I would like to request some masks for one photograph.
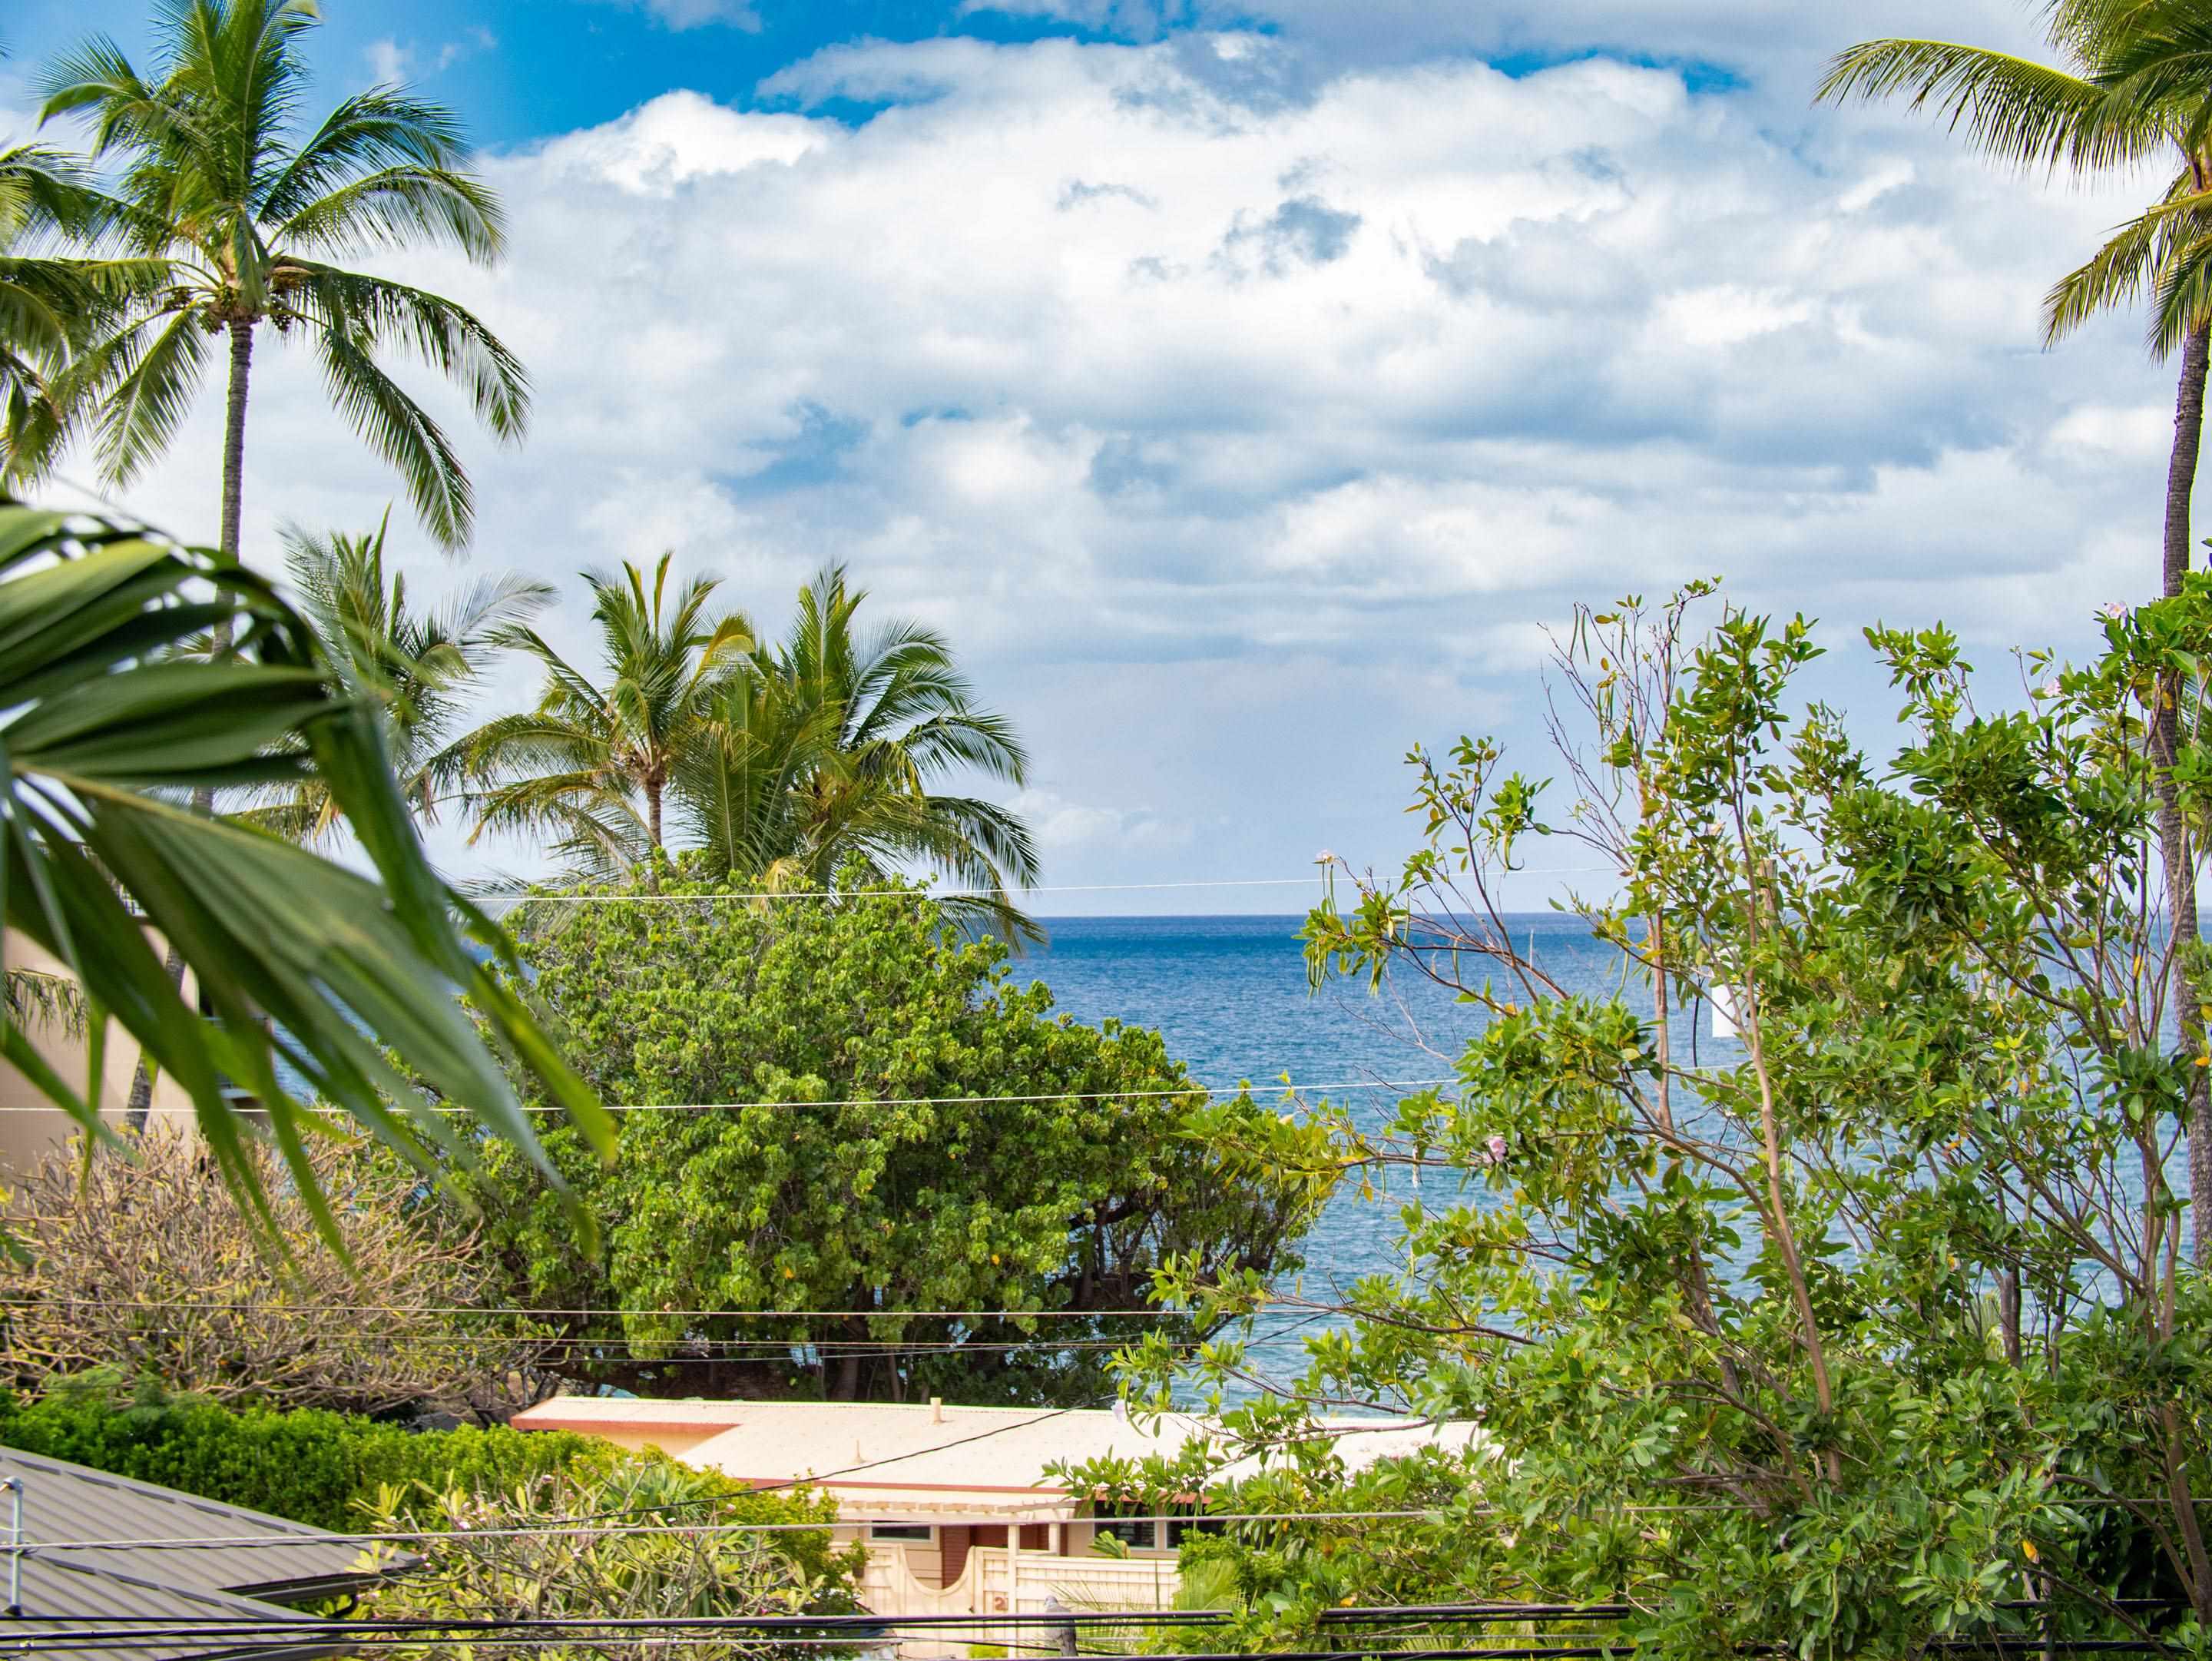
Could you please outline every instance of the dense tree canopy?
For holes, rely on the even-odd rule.
[[[518,919],[537,996],[563,1025],[568,1050],[620,1114],[619,1158],[609,1169],[567,1131],[549,1132],[546,1144],[602,1225],[604,1250],[585,1250],[526,1164],[492,1149],[480,1182],[487,1238],[509,1264],[516,1299],[535,1306],[622,1311],[570,1325],[572,1368],[665,1394],[822,1389],[842,1396],[938,1393],[968,1400],[1096,1398],[1107,1338],[1158,1322],[1142,1316],[1155,1267],[1183,1257],[1195,1277],[1284,1271],[1330,1187],[1329,1174],[1256,1177],[1203,1150],[1184,1134],[1200,1110],[1243,1124],[1276,1121],[1248,1102],[1212,1107],[1152,1031],[1055,1018],[1048,990],[1010,984],[997,940],[965,938],[915,891],[866,888],[838,899],[753,900],[728,879],[701,879],[678,868],[651,899],[639,888],[598,891],[603,904],[530,905]],[[948,1323],[908,1311],[1002,1311],[1005,1318]],[[1019,1347],[1041,1329],[1073,1350],[1034,1353]],[[1095,1318],[1024,1322],[1021,1311],[1080,1311]],[[872,1347],[891,1342],[927,1347],[894,1356]]]
[[[1413,1097],[1382,1129],[1339,1125],[1340,1157],[1430,1171],[1405,1214],[1405,1275],[1359,1286],[1296,1393],[1240,1410],[1241,1436],[1289,1451],[1227,1499],[1237,1509],[1431,1510],[1431,1519],[1257,1531],[1205,1542],[1239,1578],[1255,1645],[1308,1627],[1336,1602],[1517,1599],[1622,1606],[1607,1630],[1674,1656],[1762,1650],[1902,1656],[1997,1634],[2124,1640],[2153,1628],[2190,1654],[2212,1638],[2212,1573],[2203,1539],[2212,1477],[2211,1287],[2189,1261],[2179,1142],[2202,1049],[2176,1043],[2171,954],[2203,949],[2166,928],[2146,727],[2172,677],[2201,685],[2212,636],[2212,579],[2193,575],[2179,597],[2106,617],[2100,660],[2075,671],[2031,658],[2024,707],[1985,715],[1948,632],[1869,631],[1900,689],[1909,739],[1885,765],[1851,744],[1834,712],[1796,701],[1795,677],[1818,654],[1809,626],[1728,611],[1708,633],[1691,628],[1686,604],[1580,616],[1559,666],[1565,805],[1480,741],[1416,763],[1430,843],[1395,877],[1359,878],[1310,921],[1316,974],[1433,976],[1464,991],[1477,1023],[1454,1090]],[[1607,972],[1577,982],[1529,958],[1496,919],[1497,875],[1552,834],[1578,839],[1620,874],[1611,897],[1580,906]],[[1487,1446],[1463,1464],[1429,1456],[1350,1476],[1300,1429],[1317,1404],[1356,1402],[1481,1422]],[[1196,1451],[1180,1467],[1096,1473],[1162,1497],[1192,1488]],[[2201,828],[2212,773],[2195,753],[2177,771],[2183,811]],[[1241,1370],[1233,1348],[1218,1349],[1196,1381],[1224,1385]],[[1717,1001],[1738,1036],[1692,1039]],[[1143,1371],[1162,1384],[1179,1370],[1163,1348]],[[1284,1301],[1255,1284],[1230,1302]]]

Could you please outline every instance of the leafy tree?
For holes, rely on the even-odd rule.
[[[264,324],[313,343],[333,406],[401,477],[421,520],[442,545],[465,545],[474,518],[471,485],[444,431],[378,362],[393,350],[416,358],[459,386],[487,429],[502,441],[521,437],[529,403],[523,368],[479,319],[451,300],[338,263],[368,250],[445,245],[489,265],[502,249],[502,214],[495,194],[467,172],[460,125],[451,112],[392,86],[345,97],[310,131],[295,126],[308,76],[301,37],[319,21],[313,0],[168,0],[158,10],[160,43],[154,73],[143,74],[113,40],[97,36],[52,64],[44,79],[44,116],[83,112],[93,120],[94,157],[116,163],[106,232],[125,253],[161,265],[161,279],[113,329],[89,344],[71,371],[72,396],[94,401],[100,458],[110,478],[127,483],[174,437],[208,366],[206,342],[220,336],[229,348],[220,548],[238,555],[248,394],[256,336]]]
[[[980,709],[948,643],[934,631],[897,619],[867,637],[857,636],[854,622],[867,591],[849,586],[842,566],[829,566],[800,592],[794,619],[780,645],[759,647],[732,667],[710,703],[708,739],[681,757],[674,778],[690,830],[716,867],[759,876],[767,886],[822,891],[847,864],[858,859],[873,879],[910,861],[924,861],[982,894],[985,904],[961,905],[1011,929],[1028,927],[1003,891],[1036,881],[1039,867],[1031,837],[1019,817],[986,800],[934,793],[933,784],[957,767],[1018,786],[1027,777],[1027,754],[1006,717]]]
[[[1195,1278],[1288,1272],[1337,1169],[1257,1177],[1196,1147],[1193,1125],[1277,1123],[1247,1098],[1212,1107],[1153,1032],[1055,1019],[1047,989],[1009,985],[996,939],[963,939],[920,893],[857,885],[842,898],[756,901],[728,878],[677,871],[653,904],[548,904],[520,922],[535,993],[557,1014],[592,1085],[625,1111],[617,1161],[601,1168],[574,1133],[549,1131],[546,1147],[605,1226],[600,1249],[579,1243],[527,1163],[495,1147],[463,1182],[524,1305],[611,1312],[568,1323],[564,1371],[659,1395],[817,1390],[838,1396],[1089,1401],[1102,1394],[1105,1352],[1139,1326],[1156,1267],[1180,1260]],[[913,1311],[1006,1311],[1003,1317],[948,1324]],[[1084,1318],[1024,1319],[1039,1311],[1079,1311]],[[1074,1347],[1032,1354],[1037,1337]],[[641,893],[634,886],[600,891],[615,902]],[[1168,1323],[1187,1342],[1200,1323]]]
[[[427,1213],[416,1202],[420,1180],[325,1144],[310,1155],[310,1165],[337,1218],[343,1254],[317,1238],[305,1208],[267,1152],[252,1155],[289,1250],[280,1259],[248,1206],[210,1188],[204,1159],[191,1139],[161,1127],[131,1141],[126,1157],[85,1160],[82,1146],[60,1146],[15,1177],[4,1216],[22,1255],[1,1274],[0,1362],[27,1389],[102,1366],[211,1399],[386,1413],[398,1409],[508,1412],[534,1397],[539,1344],[529,1323],[483,1310],[492,1288],[467,1220]]]
[[[468,1122],[508,1140],[526,1163],[538,1158],[535,1131],[494,1051],[602,1147],[611,1129],[592,1092],[562,1061],[514,986],[472,953],[452,915],[455,902],[425,861],[386,757],[377,714],[350,697],[311,626],[263,580],[225,558],[106,521],[0,504],[0,706],[12,712],[0,745],[8,773],[0,860],[0,914],[68,967],[90,1011],[89,1079],[99,1080],[109,1023],[119,1023],[187,1092],[212,1155],[266,1220],[273,1220],[228,1082],[250,1090],[319,1229],[337,1234],[307,1152],[322,1115],[298,1100],[276,1066],[280,1055],[322,1102],[421,1167],[469,1152]],[[174,805],[175,795],[226,787],[297,783],[313,771],[347,819],[373,876]],[[11,1019],[0,1025],[0,1053],[94,1137],[110,1139],[95,1103],[46,1063]],[[186,1002],[148,937],[152,930],[192,970],[207,1015]],[[205,658],[178,658],[174,648],[221,623],[236,630],[230,645]],[[470,930],[495,961],[509,949],[497,928],[464,908]],[[392,1064],[394,1056],[442,1100],[441,1111]],[[458,988],[476,1000],[477,1030],[453,1000]]]
[[[380,711],[386,746],[403,794],[418,819],[435,821],[441,804],[463,792],[467,776],[467,735],[459,730],[467,708],[464,698],[478,685],[505,630],[519,626],[554,597],[550,586],[510,574],[475,580],[427,614],[410,607],[403,574],[385,575],[388,514],[373,535],[314,534],[294,528],[285,532],[288,570],[302,609],[349,691]],[[249,820],[299,840],[319,840],[339,824],[337,805],[321,780],[310,776],[245,815]]]
[[[2093,172],[2150,162],[2176,167],[2156,203],[2115,232],[2089,259],[2052,287],[2045,306],[2046,344],[2060,340],[2102,312],[2151,298],[2148,343],[2158,357],[2182,355],[2174,433],[2166,487],[2162,550],[2163,594],[2178,595],[2191,563],[2191,501],[2199,465],[2208,363],[2212,363],[2212,8],[2203,0],[2054,0],[2046,11],[2047,38],[2070,66],[2061,70],[1986,50],[1935,40],[1894,39],[1863,42],[1835,58],[1818,91],[1821,99],[1908,97],[1913,109],[1930,108],[1984,153],[2020,167]],[[2160,835],[2173,916],[2197,928],[2197,858],[2172,782],[2162,784]],[[2212,1080],[2195,1083],[2189,1133],[2199,1260],[2212,1264]],[[2172,955],[2173,1000],[2191,1043],[2197,1043],[2212,1003],[2212,967],[2197,951]],[[2158,713],[2148,740],[2170,767],[2182,743],[2171,715]],[[2175,682],[2156,707],[2171,711],[2179,689]]]
[[[707,608],[719,579],[695,577],[669,605],[667,585],[672,554],[664,553],[648,584],[640,567],[624,563],[624,581],[588,575],[608,679],[603,687],[569,664],[539,634],[517,623],[494,633],[493,641],[537,658],[547,672],[544,691],[536,711],[494,719],[466,740],[471,767],[492,785],[479,803],[477,830],[550,835],[556,855],[582,870],[642,870],[649,885],[657,879],[653,854],[663,847],[663,804],[672,776],[686,754],[703,743],[713,687],[727,664],[751,643],[751,627],[739,613],[710,616]]]
[[[428,1536],[406,1542],[404,1552],[423,1560],[367,1592],[361,1614],[366,1620],[470,1622],[602,1618],[641,1620],[850,1613],[860,1551],[841,1554],[811,1573],[798,1544],[775,1533],[709,1528],[639,1532],[641,1521],[728,1522],[732,1516],[710,1484],[673,1463],[629,1461],[595,1478],[566,1475],[501,1489],[482,1487],[386,1488],[370,1508],[371,1528]],[[585,1643],[556,1638],[505,1651],[532,1661],[658,1661],[670,1634],[647,1629],[627,1639],[602,1635]],[[685,1651],[711,1661],[762,1661],[808,1652],[763,1637],[694,1634]],[[746,1512],[808,1512],[825,1523],[835,1519],[834,1502],[753,1501]],[[410,1661],[428,1661],[453,1652],[453,1640],[397,1645],[392,1652]],[[602,1529],[570,1522],[578,1518],[608,1518]]]
[[[1703,633],[1687,621],[1693,597],[1579,616],[1562,657],[1564,770],[1576,788],[1560,809],[1486,741],[1413,757],[1428,842],[1395,877],[1357,877],[1311,915],[1306,938],[1315,976],[1431,976],[1464,995],[1477,1022],[1453,1092],[1416,1095],[1380,1130],[1338,1120],[1335,1158],[1429,1175],[1404,1211],[1404,1274],[1358,1286],[1295,1391],[1236,1409],[1224,1446],[1097,1478],[1163,1497],[1256,1446],[1274,1457],[1224,1500],[1237,1511],[1425,1511],[1403,1521],[1240,1529],[1202,1548],[1235,1563],[1253,1646],[1312,1629],[1338,1601],[1520,1600],[1613,1606],[1614,1641],[1671,1653],[1924,1654],[1931,1644],[2154,1638],[2199,1655],[2212,1640],[2203,1506],[2212,1487],[2212,1283],[2186,1263],[2175,1155],[2203,1049],[2175,1045],[2156,830],[2158,764],[2142,741],[2168,677],[2212,644],[2212,578],[2192,575],[2178,597],[2106,619],[2103,655],[2079,670],[2029,658],[2039,690],[2024,710],[1984,715],[1948,632],[1869,631],[1900,690],[1909,739],[1886,766],[1855,748],[1832,710],[1796,707],[1793,678],[1819,653],[1809,625],[1727,611]],[[1517,949],[1498,906],[1498,878],[1548,836],[1573,837],[1620,875],[1613,897],[1574,904],[1621,974],[1588,991]],[[1466,1465],[1433,1453],[1349,1473],[1307,1432],[1318,1403],[1362,1402],[1480,1422],[1486,1439]],[[1297,1303],[1256,1281],[1185,1291],[1207,1315]],[[1218,1345],[1184,1379],[1218,1392],[1243,1372],[1236,1347]],[[2174,770],[2192,825],[2212,807],[2202,757]],[[1705,1005],[1725,1005],[1741,1037],[1693,1042]],[[1158,1344],[1137,1371],[1156,1390],[1181,1371]],[[1284,1160],[1263,1139],[1223,1155]]]

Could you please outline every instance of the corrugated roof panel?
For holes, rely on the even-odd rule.
[[[255,1539],[254,1545],[113,1554],[116,1571],[146,1574],[164,1584],[200,1591],[268,1595],[365,1579],[363,1548],[299,1523],[0,1445],[0,1478],[19,1477],[24,1483],[25,1536],[30,1542],[94,1540]],[[88,1552],[87,1559],[104,1562],[110,1554]],[[5,1500],[0,1499],[0,1528],[7,1523]]]
[[[56,1634],[101,1634],[98,1652],[102,1661],[226,1661],[232,1658],[265,1661],[335,1653],[335,1646],[309,1640],[294,1645],[260,1635],[243,1643],[224,1637],[155,1639],[112,1646],[111,1634],[129,1630],[132,1622],[190,1624],[251,1620],[262,1628],[310,1621],[301,1612],[233,1596],[156,1585],[99,1569],[78,1559],[25,1557],[22,1576],[22,1617],[0,1617],[0,1653],[5,1653],[8,1638]],[[46,1657],[66,1656],[70,1650],[48,1641],[33,1652]],[[112,1628],[95,1626],[93,1621],[116,1621]],[[5,1567],[0,1567],[0,1586],[5,1586]]]

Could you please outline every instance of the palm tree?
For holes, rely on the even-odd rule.
[[[687,823],[717,867],[760,874],[771,886],[824,888],[850,860],[878,872],[920,861],[982,892],[982,910],[1018,930],[1033,932],[1005,900],[1006,890],[1035,882],[1039,868],[1032,838],[1018,815],[979,797],[939,794],[933,788],[945,774],[963,767],[1018,786],[1027,778],[1028,755],[1005,715],[980,709],[948,642],[912,621],[892,621],[864,640],[856,636],[854,619],[867,596],[833,564],[801,590],[793,621],[780,645],[757,648],[717,692],[710,745],[690,753],[677,778]]]
[[[0,918],[64,964],[87,1011],[94,1074],[111,1020],[191,1096],[201,1129],[226,1175],[275,1226],[229,1080],[250,1089],[319,1226],[336,1245],[336,1226],[307,1151],[325,1102],[431,1174],[442,1159],[471,1159],[477,1128],[514,1141],[556,1182],[507,1073],[453,991],[459,988],[517,1071],[608,1151],[610,1119],[498,970],[520,969],[504,935],[443,888],[425,860],[383,753],[381,723],[328,662],[314,630],[267,583],[217,553],[181,547],[131,526],[0,503],[0,707],[10,710],[5,755],[6,859],[0,861]],[[373,876],[282,841],[176,805],[173,798],[204,790],[297,782],[313,772],[337,800]],[[97,1098],[54,1072],[9,1014],[0,1015],[0,1054],[94,1139],[109,1139]],[[184,999],[149,940],[149,929],[173,945],[193,970],[208,1015]],[[234,621],[237,644],[212,657],[177,649],[222,615]],[[495,962],[472,952],[453,919],[458,910]]]
[[[386,746],[403,796],[418,819],[434,823],[441,804],[462,792],[466,775],[466,735],[459,731],[466,694],[478,684],[504,630],[522,625],[555,596],[551,586],[510,574],[474,580],[427,614],[410,607],[404,574],[385,574],[389,511],[374,533],[315,535],[291,526],[283,532],[289,575],[305,615],[343,684],[380,715]],[[341,823],[342,806],[325,782],[308,776],[238,817],[297,840],[318,842]]]
[[[2191,506],[2201,451],[2208,364],[2212,364],[2212,0],[2051,0],[2046,19],[2047,39],[2069,64],[2063,69],[1955,43],[1911,39],[1877,40],[1851,48],[1832,60],[1815,97],[1832,100],[1907,96],[1911,108],[1932,110],[1986,155],[2019,167],[2091,172],[2157,160],[2174,167],[2155,204],[2115,231],[2089,259],[2055,283],[2045,300],[2045,344],[2054,344],[2101,312],[2151,296],[2147,343],[2160,361],[2179,350],[2181,363],[2163,512],[2161,589],[2168,598],[2179,593],[2191,563]],[[2181,746],[2170,712],[2155,722],[2149,741],[2160,764],[2158,825],[2171,915],[2193,933],[2200,929],[2192,840],[2172,772]],[[2212,1080],[2197,1076],[2188,1109],[2192,1225],[2198,1262],[2212,1266]],[[2174,952],[2172,985],[2185,1050],[2202,1054],[2212,990],[2189,952]]]
[[[125,253],[161,264],[161,284],[84,352],[69,379],[70,395],[94,405],[99,457],[108,477],[125,483],[171,441],[208,368],[210,339],[225,338],[229,356],[220,533],[224,554],[238,555],[248,392],[257,333],[264,323],[313,345],[332,404],[367,443],[398,471],[419,517],[441,546],[465,544],[474,516],[471,483],[445,432],[387,374],[378,356],[392,350],[419,359],[462,387],[481,422],[501,441],[519,440],[528,413],[527,377],[509,350],[465,307],[424,290],[332,263],[368,250],[445,243],[487,265],[502,251],[502,210],[491,191],[462,168],[466,156],[458,119],[446,109],[384,85],[345,98],[304,137],[293,126],[307,77],[300,37],[318,21],[313,0],[162,0],[157,73],[143,76],[112,40],[97,37],[53,64],[45,78],[44,118],[82,111],[94,121],[94,156],[116,161],[107,233]]]
[[[19,486],[40,476],[67,436],[69,416],[57,388],[71,356],[159,271],[146,262],[73,257],[58,252],[51,246],[96,225],[100,204],[80,169],[64,155],[46,147],[26,144],[0,150],[0,487]]]
[[[1906,97],[1911,108],[1929,110],[1986,155],[2024,169],[2066,167],[2084,174],[2168,157],[2175,168],[2152,207],[2117,230],[2087,261],[2053,285],[2045,306],[2045,344],[2054,344],[2102,311],[2153,295],[2148,342],[2159,357],[2182,351],[2175,436],[2167,477],[2162,592],[2175,594],[2188,568],[2190,496],[2197,472],[2212,315],[2212,77],[2200,75],[2193,86],[2177,80],[2177,27],[2186,24],[2212,39],[2212,0],[2054,0],[2047,15],[2047,37],[2069,65],[2057,68],[1985,49],[1929,40],[1887,39],[1859,44],[1832,59],[1815,95],[1820,101]]]
[[[587,574],[608,679],[603,687],[571,665],[534,630],[516,624],[495,632],[493,643],[535,656],[547,672],[544,691],[536,710],[490,721],[465,741],[472,770],[489,788],[480,799],[475,837],[489,830],[550,837],[556,853],[580,872],[644,867],[649,885],[664,839],[664,803],[680,757],[700,742],[716,684],[731,663],[752,646],[751,625],[738,612],[710,617],[708,607],[719,580],[695,577],[671,600],[667,587],[673,554],[663,554],[649,582],[641,568],[625,562],[623,580]]]

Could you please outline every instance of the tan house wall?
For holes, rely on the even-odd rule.
[[[46,1153],[67,1143],[79,1131],[74,1119],[50,1102],[19,1069],[0,1060],[0,1174],[24,1170]],[[124,1123],[140,1046],[119,1025],[110,1024],[97,1104],[105,1121],[119,1128]],[[36,1052],[70,1084],[81,1090],[86,1086],[89,1050],[84,1036],[70,1034],[62,1023],[44,1019],[30,1022],[24,1031]],[[149,1123],[188,1131],[196,1121],[188,1095],[170,1079],[156,1075]],[[3,940],[8,967],[66,976],[64,967],[46,951],[11,929]],[[197,995],[188,973],[184,991],[188,1001]]]

